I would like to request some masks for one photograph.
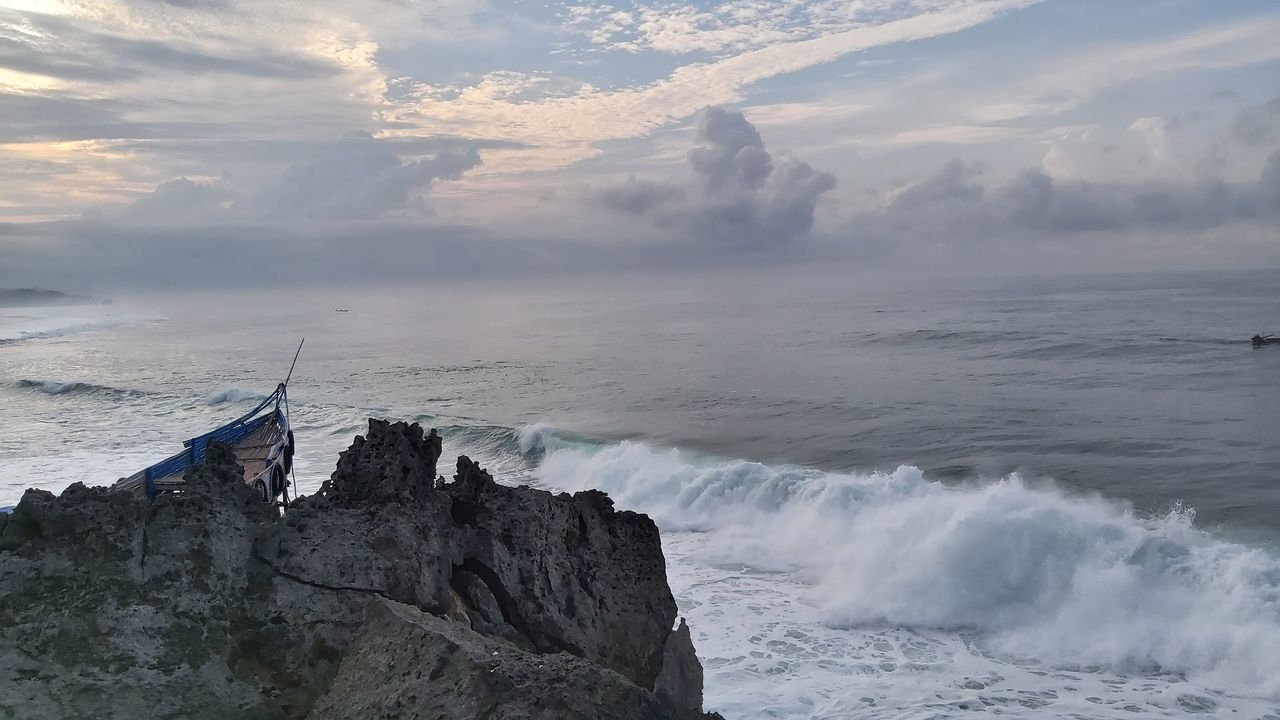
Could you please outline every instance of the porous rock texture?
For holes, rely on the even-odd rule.
[[[0,718],[621,718],[701,718],[702,674],[686,626],[673,630],[676,616],[655,524],[643,515],[615,510],[606,494],[590,491],[569,495],[500,485],[475,463],[461,456],[452,483],[436,482],[441,440],[415,425],[370,420],[369,432],[341,454],[335,472],[317,494],[297,500],[284,515],[255,499],[227,448],[211,445],[206,463],[188,472],[186,493],[146,498],[75,484],[58,496],[31,489],[10,515],[0,515]]]

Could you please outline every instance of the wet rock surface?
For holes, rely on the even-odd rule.
[[[560,494],[501,485],[467,457],[459,458],[452,482],[436,481],[441,441],[418,426],[371,420],[368,435],[356,438],[318,494],[299,499],[283,517],[255,498],[226,449],[211,445],[207,463],[189,472],[187,492],[148,500],[75,484],[59,495],[30,490],[10,515],[0,515],[0,718],[204,718],[540,717],[700,718],[702,674],[686,627],[675,630],[676,610],[667,582],[657,527],[645,516],[616,510],[603,492]]]

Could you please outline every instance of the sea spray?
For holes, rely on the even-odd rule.
[[[1049,487],[1031,487],[1015,476],[977,485],[949,486],[930,481],[914,466],[868,474],[839,474],[735,460],[708,460],[627,441],[616,445],[551,451],[536,472],[542,484],[569,491],[596,487],[609,493],[621,507],[650,513],[667,531],[695,530],[705,535],[694,559],[710,565],[736,564],[757,570],[790,571],[808,585],[804,593],[826,625],[836,628],[880,624],[908,628],[974,631],[984,652],[1012,659],[1022,658],[1051,667],[1098,667],[1114,672],[1173,672],[1203,685],[1245,695],[1280,698],[1280,562],[1259,550],[1224,542],[1195,527],[1189,512],[1178,510],[1163,517],[1143,518],[1122,504],[1093,497],[1077,497]]]

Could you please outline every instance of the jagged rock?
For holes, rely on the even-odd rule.
[[[435,488],[440,442],[416,425],[371,421],[368,434],[355,440],[319,494],[299,499],[282,519],[247,487],[229,449],[212,444],[205,464],[189,472],[186,493],[147,500],[75,484],[60,496],[30,490],[10,515],[0,515],[0,717],[43,718],[305,718],[323,694],[330,718],[343,711],[332,685],[369,661],[358,649],[391,639],[386,628],[395,623],[431,637],[431,653],[398,648],[399,658],[441,658],[454,689],[432,686],[428,693],[441,698],[485,690],[493,717],[551,717],[522,709],[511,689],[552,682],[568,703],[616,702],[639,713],[624,717],[684,717],[696,714],[702,679],[686,630],[670,631],[676,617],[655,525],[645,516],[615,510],[604,493],[560,494],[503,486],[464,456],[454,482]],[[502,671],[505,685],[485,685],[473,653],[492,646],[516,659]],[[402,678],[375,673],[364,678],[367,693],[415,693]],[[391,615],[364,616],[371,606],[400,609]],[[554,680],[543,668],[570,675]]]
[[[665,699],[675,708],[693,713],[699,712],[702,706],[703,682],[703,669],[697,658],[690,631],[684,619],[681,618],[678,628],[668,636],[664,650],[663,663],[654,688],[656,694]]]
[[[357,436],[350,448],[340,454],[337,467],[331,479],[324,484],[320,493],[333,499],[338,505],[363,506],[379,505],[396,500],[411,500],[428,494],[435,487],[436,465],[442,450],[440,438],[433,429],[430,438],[424,436],[418,424],[393,423],[371,419],[367,436]]]
[[[676,620],[676,605],[668,587],[657,526],[645,515],[615,511],[607,495],[594,491],[556,495],[548,492],[500,485],[466,456],[460,457],[454,483],[444,487],[458,534],[456,567],[480,577],[495,598],[506,622],[526,637],[541,652],[563,651],[601,663],[646,688],[652,688],[662,662],[663,645]]]
[[[354,720],[368,718],[398,718],[404,720],[471,717],[498,720],[660,720],[680,716],[653,694],[645,691],[617,673],[566,654],[533,654],[468,630],[465,626],[422,612],[413,607],[384,601],[370,605],[368,622],[346,655],[329,691],[317,704],[311,720]],[[385,682],[371,683],[370,678],[386,678]]]
[[[72,485],[59,496],[30,490],[16,508],[13,520],[0,529],[0,702],[0,716],[41,718],[220,717],[231,707],[252,710],[262,695],[259,685],[228,671],[227,658],[237,652],[242,598],[248,589],[252,528],[271,521],[271,508],[255,500],[252,490],[230,479],[242,477],[239,467],[211,447],[209,464],[191,471],[191,492],[183,496],[162,496],[151,502],[103,489]],[[14,698],[26,698],[22,704],[6,707]]]

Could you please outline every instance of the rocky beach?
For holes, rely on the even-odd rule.
[[[418,425],[370,420],[317,493],[296,500],[284,513],[258,500],[225,448],[211,446],[207,462],[188,471],[186,492],[147,499],[75,483],[59,494],[30,489],[10,514],[0,514],[0,717],[7,718],[512,718],[712,718],[702,712],[702,668],[671,593],[657,527],[646,515],[618,510],[603,492],[558,493],[500,484],[474,461],[460,456],[451,481],[436,472],[442,445]]]

